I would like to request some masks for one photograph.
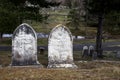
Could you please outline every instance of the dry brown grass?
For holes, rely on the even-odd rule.
[[[114,65],[115,66],[110,67],[106,67],[106,66],[96,68],[88,69],[80,69],[82,68],[74,69],[53,69],[41,68],[43,69],[39,68],[35,68],[29,67],[25,68],[21,67],[23,68],[18,67],[20,68],[16,67],[18,68],[10,67],[5,67],[0,69],[0,80],[109,80],[107,79],[112,80],[119,80],[120,78],[120,65],[119,67]]]
[[[11,56],[9,50],[8,52],[4,52],[0,51],[1,55],[0,53],[0,63],[4,67],[0,68],[0,80],[120,80],[120,62],[118,61],[119,62],[113,61],[115,62],[97,61],[86,61],[82,62],[78,60],[79,56],[79,54],[75,53],[76,55],[74,56],[75,62],[75,63],[78,67],[78,69],[48,69],[46,68],[48,63],[46,62],[48,62],[47,57],[47,53],[46,51],[44,55],[42,55],[38,54],[39,57],[38,58],[41,64],[43,64],[44,68],[34,67],[8,67],[9,63],[10,65],[11,60]]]

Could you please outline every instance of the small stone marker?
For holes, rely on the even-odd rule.
[[[82,55],[82,59],[84,57],[88,57],[88,46],[83,46]]]
[[[95,60],[97,59],[97,52],[95,50],[92,55],[92,59]]]
[[[48,47],[48,60],[49,60],[48,64],[48,68],[76,68],[78,67],[74,64],[73,59],[73,41],[71,33],[69,30],[69,29],[62,25],[59,25],[55,27],[51,32],[49,36]]]
[[[116,57],[120,59],[120,51],[118,51],[117,50]]]
[[[88,53],[91,58],[94,52],[94,46],[90,45],[89,48],[89,53]]]
[[[22,24],[16,28],[16,29],[13,34],[12,41],[12,61],[11,66],[25,66],[34,65],[38,65],[39,63],[37,60],[37,37],[35,32],[32,27],[25,23]]]

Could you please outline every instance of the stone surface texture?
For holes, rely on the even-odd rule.
[[[11,65],[14,66],[21,66],[32,65],[36,65],[40,63],[37,61],[37,37],[35,32],[32,27],[25,23],[24,23],[22,24],[16,28],[16,29],[13,34],[12,41],[12,61]]]
[[[88,49],[89,51],[88,46],[83,46],[82,55],[82,59],[84,57],[88,57],[89,53]]]
[[[95,50],[94,51],[94,46],[90,45],[89,48],[89,53],[88,51],[89,56],[92,56]]]
[[[49,60],[48,64],[48,68],[76,68],[78,67],[74,64],[73,59],[73,41],[71,33],[68,28],[60,24],[61,25],[59,25],[54,28],[53,29],[50,34],[49,36],[48,43],[48,60]]]

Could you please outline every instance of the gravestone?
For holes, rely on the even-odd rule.
[[[120,51],[118,51],[117,50],[116,57],[120,59]]]
[[[84,57],[88,57],[88,46],[83,46],[82,55],[82,59]]]
[[[76,68],[78,67],[74,64],[73,59],[73,43],[72,45],[73,41],[72,36],[70,31],[69,30],[69,29],[64,26],[60,24],[61,25],[56,26],[51,32],[49,36],[48,47],[48,60],[49,60],[48,64],[48,68]]]
[[[88,53],[91,58],[94,52],[94,46],[90,45],[89,48],[89,53]]]
[[[95,50],[92,55],[92,59],[95,60],[97,59],[97,52]]]
[[[12,41],[12,61],[11,66],[24,66],[35,65],[39,65],[39,62],[37,60],[37,37],[35,32],[32,27],[25,23],[22,24],[16,28],[16,29],[13,34]]]

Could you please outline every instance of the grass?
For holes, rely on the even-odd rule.
[[[8,66],[11,62],[12,52],[10,51],[0,51],[0,64],[2,64],[2,66]],[[48,51],[44,51],[44,53],[43,54],[39,52],[38,53],[38,61],[46,67],[47,67],[48,61]],[[74,51],[73,54],[75,62],[84,61],[91,61],[93,60],[89,57],[85,58],[80,57],[82,56],[82,52],[80,51]],[[112,61],[119,61],[120,59],[115,56],[115,55],[116,54],[111,51],[107,51],[103,53],[105,57],[104,58],[103,60]]]
[[[73,42],[73,44],[82,44],[95,43],[95,39],[74,39]],[[2,38],[4,39],[0,40],[0,46],[11,46],[12,44],[12,40],[9,38],[4,38],[6,39]],[[48,38],[40,38],[38,39],[37,40],[37,44],[41,46],[47,46],[48,44]],[[106,39],[105,42],[119,42],[120,40],[120,39]],[[120,46],[118,45],[111,45],[114,46]]]
[[[47,11],[49,14],[50,15],[47,20],[43,22],[29,21],[23,21],[25,22],[32,26],[35,30],[37,32],[49,33],[51,30],[53,28],[59,24],[66,24],[65,21],[66,19],[64,15],[62,14],[68,14],[69,10],[65,9],[67,10],[55,10],[57,11],[47,10]]]
[[[46,69],[42,68],[44,69],[36,68],[5,68],[1,70],[0,69],[0,73],[2,73],[0,79],[3,80],[3,79],[6,80],[118,80],[120,79],[119,74],[120,76],[120,68],[118,67],[100,67],[102,68],[92,69],[76,69],[72,70],[68,69]]]
[[[42,38],[38,39],[38,45],[43,46],[47,46],[48,44],[48,39],[46,38]]]
[[[9,51],[0,51],[0,63],[4,67],[0,68],[0,80],[109,80],[119,80],[120,78],[120,62],[118,61],[109,61],[111,62],[103,61],[93,61],[89,60],[87,61],[83,61],[80,56],[81,56],[81,52],[79,51],[75,51],[74,54],[74,60],[75,64],[79,67],[76,69],[63,69],[65,68],[59,69],[48,69],[46,68],[48,64],[47,51],[42,55],[39,52],[38,55],[38,59],[40,63],[44,66],[44,68],[30,67],[6,67],[10,64],[11,60],[11,52]]]
[[[9,38],[3,38],[5,39],[0,39],[0,46],[10,46],[12,44],[12,40]]]
[[[40,32],[49,34],[52,29],[59,24],[67,25],[65,24],[68,23],[67,18],[68,12],[69,14],[69,9],[64,9],[62,10],[54,10],[56,11],[51,10],[47,10],[47,11],[49,14],[50,15],[47,20],[43,22],[29,21],[23,21],[25,22],[32,26],[35,30],[36,32]],[[78,35],[84,35],[85,33],[85,28],[88,34],[86,35],[91,35],[96,33],[96,28],[93,28],[89,27],[91,28],[84,26],[86,25],[80,24],[82,25],[77,27],[79,27],[79,30],[77,30],[77,34],[76,31],[75,29],[74,31],[75,27],[68,26],[66,27],[70,27],[69,28],[74,36],[76,34]]]

